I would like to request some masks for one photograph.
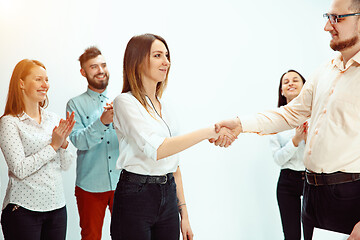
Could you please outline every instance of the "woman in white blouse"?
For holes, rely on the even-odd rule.
[[[9,181],[3,205],[3,209],[1,217],[1,223],[4,236],[6,240],[34,240],[39,239],[63,240],[66,236],[67,217],[62,183],[61,170],[67,170],[74,158],[67,149],[68,143],[66,139],[74,126],[74,114],[67,114],[66,120],[61,119],[55,114],[45,110],[48,101],[47,96],[49,85],[45,66],[40,61],[24,59],[15,66],[10,82],[7,100],[4,113],[0,120],[0,146],[5,158],[8,167]]]
[[[222,129],[220,133],[216,133],[214,127],[209,127],[184,135],[179,136],[176,121],[170,113],[170,109],[160,98],[167,84],[170,65],[170,52],[164,39],[151,33],[132,37],[127,45],[124,56],[123,83],[122,93],[114,101],[114,125],[118,136],[120,155],[116,166],[122,170],[121,176],[115,192],[113,210],[111,222],[111,233],[112,239],[153,240],[178,240],[180,235],[180,227],[184,239],[193,239],[193,234],[189,222],[185,201],[179,164],[178,152],[182,151],[206,139],[217,138],[221,135],[226,135],[227,141],[232,141],[236,138],[226,129]],[[179,212],[181,217],[181,226],[179,222]]]
[[[277,197],[281,218],[285,240],[301,240],[301,197],[303,193],[303,188],[305,176],[303,158],[305,143],[307,135],[307,123],[304,123],[303,125],[291,130],[281,132],[270,137],[270,145],[273,151],[273,156],[275,161],[281,168],[280,174],[277,187]],[[278,107],[286,105],[299,94],[305,82],[304,78],[301,74],[294,70],[289,70],[281,76],[279,87]]]

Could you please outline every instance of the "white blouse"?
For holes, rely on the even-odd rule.
[[[3,209],[10,203],[16,204],[33,211],[51,211],[65,206],[65,197],[64,197],[61,171],[68,169],[75,156],[66,149],[59,149],[56,153],[50,145],[54,127],[58,125],[60,118],[55,114],[41,109],[41,122],[40,124],[25,113],[19,117],[7,115],[0,119],[0,146],[8,166],[9,180],[7,189],[3,205]]]
[[[149,97],[147,100],[151,108],[148,110],[154,114],[150,115],[137,99],[130,92],[123,93],[116,97],[113,103],[114,111],[114,124],[119,142],[119,157],[116,164],[117,168],[126,170],[135,173],[146,175],[161,175],[176,171],[179,161],[178,153],[163,159],[157,160],[157,150],[166,138],[178,135],[178,126],[174,118],[169,114],[169,110],[166,105],[161,102],[161,110],[162,118],[157,114],[153,108]]]
[[[304,156],[305,142],[301,141],[297,147],[294,146],[292,139],[295,135],[296,129],[286,130],[275,135],[270,135],[270,146],[272,150],[274,159],[277,164],[283,169],[290,169],[298,171],[305,171],[304,160]]]

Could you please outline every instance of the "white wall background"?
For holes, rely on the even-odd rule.
[[[122,90],[122,59],[126,43],[134,34],[153,33],[163,36],[167,41],[171,52],[172,62],[169,85],[164,98],[175,105],[184,133],[205,126],[222,119],[272,108],[277,105],[277,89],[280,75],[289,68],[299,70],[306,78],[321,64],[334,54],[328,45],[329,35],[323,31],[324,21],[321,15],[329,9],[329,0],[259,0],[255,1],[235,0],[184,0],[180,1],[136,0],[131,1],[99,0],[64,0],[60,1],[44,0],[0,0],[0,113],[4,109],[9,81],[12,71],[17,62],[25,58],[41,60],[47,68],[51,86],[49,92],[50,110],[64,116],[66,101],[86,90],[86,79],[80,76],[77,59],[89,45],[98,45],[107,60],[111,76],[109,87],[116,95]],[[283,239],[275,192],[279,169],[272,160],[272,155],[268,145],[268,138],[244,133],[230,149],[216,148],[204,142],[182,153],[182,172],[188,209],[195,239],[205,240],[222,239]],[[80,229],[74,193],[75,162],[71,169],[63,174],[68,213],[68,240],[80,239]],[[3,199],[7,183],[7,167],[1,154],[0,159],[1,191],[0,199]],[[110,239],[108,214],[104,226],[103,239]]]

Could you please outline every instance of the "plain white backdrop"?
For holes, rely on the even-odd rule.
[[[43,0],[0,0],[0,113],[3,113],[10,78],[16,63],[25,58],[41,60],[47,68],[50,84],[49,96],[50,102],[49,109],[64,117],[66,101],[85,91],[87,84],[86,79],[80,75],[78,58],[87,47],[94,44],[100,48],[107,61],[110,74],[109,90],[116,96],[122,90],[122,58],[128,40],[134,35],[146,33],[155,33],[165,38],[170,48],[172,64],[169,77],[169,86],[163,98],[172,104],[177,114],[184,133],[213,124],[219,120],[273,108],[277,103],[277,90],[281,74],[289,69],[296,69],[307,78],[322,63],[334,55],[329,46],[329,34],[323,31],[325,20],[321,17],[329,8],[330,0],[259,0],[255,1],[235,0],[187,0],[177,1],[139,0],[127,1],[105,0],[65,0],[61,1]],[[276,184],[280,168],[273,161],[267,138],[251,134],[244,134],[228,149],[216,148],[205,141],[181,153],[181,165],[186,198],[192,228],[197,240],[282,239],[282,228],[276,200]],[[70,170],[63,173],[68,215],[68,226],[67,239],[74,240],[80,239],[79,221],[74,194],[75,170],[75,161]],[[0,197],[2,203],[7,183],[7,168],[2,153],[0,159],[1,190]],[[103,239],[110,239],[109,232],[110,217],[107,213],[103,230]]]

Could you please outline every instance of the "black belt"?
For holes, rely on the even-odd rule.
[[[173,178],[173,173],[169,173],[165,175],[153,176],[147,175],[143,175],[129,172],[125,170],[122,170],[120,177],[120,180],[124,180],[129,182],[138,183],[148,183],[161,184],[165,184],[170,180]]]
[[[356,181],[360,179],[360,173],[351,173],[337,172],[329,174],[322,173],[322,174],[311,172],[308,170],[306,170],[306,175],[307,183],[311,185],[319,186],[320,185],[332,185]]]

